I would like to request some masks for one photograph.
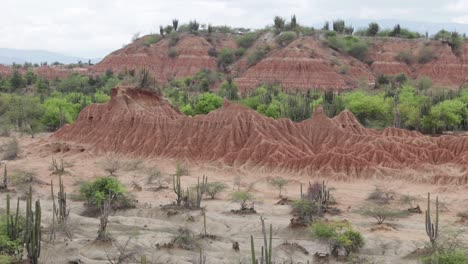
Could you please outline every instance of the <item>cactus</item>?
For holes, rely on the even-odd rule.
[[[428,193],[428,199],[427,210],[425,213],[425,221],[426,233],[428,236],[432,246],[433,250],[436,250],[436,243],[439,233],[439,207],[438,198],[436,195],[436,204],[435,221],[435,225],[432,221],[431,211],[430,204],[430,193]]]
[[[3,183],[4,184],[0,185],[0,189],[6,189],[4,190],[8,189],[8,183],[7,176],[8,178],[7,169],[7,165],[5,164],[4,168],[3,179]]]
[[[330,199],[330,191],[326,185],[325,186],[325,181],[323,181],[322,184],[320,191],[318,195],[317,200],[323,207],[328,208],[328,204]]]
[[[198,182],[196,188],[197,194],[196,207],[199,208],[201,207],[201,202],[204,194],[207,188],[207,176],[206,178],[204,174],[203,177],[201,186],[200,184],[200,177],[198,177]]]
[[[261,255],[260,262],[256,259],[255,252],[253,236],[251,236],[251,248],[252,264],[271,264],[272,262],[272,235],[273,231],[272,230],[272,224],[270,224],[269,237],[269,239],[267,239],[267,235],[263,217],[260,217],[262,225],[262,231],[264,242],[264,246],[261,247]]]
[[[147,259],[145,255],[141,256],[141,264],[147,264]]]
[[[206,264],[206,257],[207,256],[203,255],[202,249],[200,247],[199,256],[199,264]]]
[[[178,206],[180,206],[183,199],[184,193],[184,192],[181,187],[180,176],[181,175],[177,174],[173,176],[173,190],[177,196],[176,202]]]
[[[303,199],[303,185],[301,182],[300,187],[300,199]]]
[[[251,240],[251,252],[252,260],[252,264],[256,264],[257,262],[255,254],[254,244],[254,240],[252,235],[250,236]]]
[[[206,217],[206,211],[203,210],[203,215],[204,229],[204,235],[207,236],[207,232]]]
[[[32,211],[32,187],[30,186],[27,202],[26,213],[25,243],[27,251],[27,254],[30,264],[39,264],[38,260],[40,256],[41,248],[41,208],[39,199],[35,202],[35,212]]]
[[[16,211],[16,215],[14,216],[10,214],[10,195],[7,195],[6,219],[7,223],[6,222],[7,234],[8,236],[12,241],[17,239],[19,235],[20,231],[19,220],[19,199],[18,197]]]
[[[64,190],[64,187],[61,175],[59,175],[59,191],[57,196],[58,202],[58,212],[57,210],[58,215],[58,219],[59,223],[65,223],[67,220],[69,216],[70,210],[67,206],[67,196]]]
[[[60,163],[59,164],[55,158],[52,158],[52,164],[53,174],[56,174],[61,175],[65,173],[65,170],[63,158],[60,159]]]

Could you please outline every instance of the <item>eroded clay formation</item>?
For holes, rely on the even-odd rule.
[[[349,111],[344,111],[334,118],[330,119],[318,108],[310,119],[297,123],[284,119],[275,120],[260,114],[246,107],[226,101],[222,107],[206,115],[199,115],[192,117],[184,115],[162,98],[152,93],[128,87],[120,87],[112,90],[112,99],[106,104],[91,104],[81,112],[75,123],[65,126],[53,134],[53,138],[63,141],[70,141],[86,145],[98,152],[112,152],[139,157],[159,157],[186,160],[192,162],[208,162],[242,168],[280,171],[331,177],[346,180],[355,178],[382,177],[403,178],[419,182],[468,184],[468,136],[451,136],[447,135],[436,137],[425,136],[417,132],[391,128],[380,131],[364,128]]]

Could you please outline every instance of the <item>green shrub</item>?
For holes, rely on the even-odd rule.
[[[18,157],[19,147],[18,140],[17,142],[16,138],[11,138],[13,139],[10,139],[0,147],[0,152],[2,152],[2,159],[5,160],[13,160],[17,158]]]
[[[400,62],[404,63],[408,65],[411,65],[414,61],[415,59],[412,53],[408,51],[400,51],[395,57],[396,60]]]
[[[155,43],[157,43],[161,38],[161,36],[160,35],[152,34],[148,36],[147,36],[144,41],[143,44],[148,47]]]
[[[298,217],[300,219],[306,222],[310,221],[314,218],[312,217],[317,214],[319,210],[318,206],[312,201],[308,199],[300,199],[295,201],[294,201],[292,205],[293,211]]]
[[[328,36],[326,42],[331,48],[341,52],[346,53],[362,61],[367,57],[368,47],[367,43],[361,39],[354,36]]]
[[[245,54],[245,49],[241,47],[237,48],[235,51],[235,55],[236,57],[240,57],[243,56],[244,52]]]
[[[290,182],[288,180],[281,177],[276,177],[272,179],[271,178],[270,184],[275,187],[278,188],[279,192],[280,197],[281,196],[283,188]]]
[[[111,195],[115,195],[119,196],[124,194],[125,190],[124,186],[120,182],[117,178],[113,177],[101,177],[92,182],[86,182],[81,185],[80,189],[80,193],[83,198],[86,199],[88,205],[100,207],[105,200]]]
[[[424,47],[419,50],[417,59],[419,64],[424,64],[429,62],[436,58],[436,56],[434,52],[431,48],[427,47]]]
[[[340,251],[344,251],[344,255],[348,256],[352,253],[358,252],[360,248],[364,246],[364,239],[360,233],[352,229],[347,222],[343,222],[331,221],[327,222],[323,221],[317,221],[312,224],[311,228],[313,236],[325,242],[330,246],[332,256],[339,256]]]
[[[364,206],[357,211],[361,215],[375,218],[377,220],[377,224],[383,224],[385,220],[389,219],[390,220],[407,216],[408,215],[408,211],[403,211],[390,208],[386,206],[378,205],[366,205],[368,206]]]
[[[253,195],[250,192],[246,191],[237,191],[231,194],[231,201],[240,205],[241,209],[242,210],[248,209],[247,208],[249,202],[253,202],[255,199]]]
[[[223,82],[218,92],[218,93],[221,97],[225,97],[229,100],[236,100],[239,98],[238,93],[238,89],[237,85],[233,82],[232,83],[232,79],[228,79],[227,81]]]
[[[431,255],[432,256],[422,258],[422,263],[425,264],[463,264],[468,263],[468,255],[464,252],[461,250],[447,250],[442,252],[438,251],[437,251]]]
[[[234,62],[234,60],[233,52],[231,49],[227,48],[224,48],[219,52],[217,62],[219,67],[224,70],[227,69],[225,68]]]
[[[379,24],[374,22],[372,23],[370,23],[366,32],[366,35],[369,36],[376,36],[380,29]]]
[[[248,57],[248,64],[251,65],[258,63],[259,61],[263,59],[270,50],[270,47],[266,45],[265,46],[259,47],[251,54]]]
[[[168,55],[170,58],[174,58],[178,56],[178,52],[176,48],[172,47],[168,50]]]
[[[210,199],[215,199],[215,196],[220,192],[221,192],[227,188],[227,185],[221,182],[209,182],[208,184],[207,182],[206,190],[207,194],[212,198]]]
[[[236,39],[237,46],[244,49],[247,49],[252,46],[255,41],[257,40],[258,36],[258,34],[256,33],[248,33],[241,36]]]
[[[211,93],[204,93],[199,97],[197,102],[194,107],[194,114],[207,114],[212,111],[222,106],[223,100],[221,97]]]
[[[287,32],[283,32],[277,36],[275,40],[277,44],[281,47],[283,47],[287,45],[293,41],[297,36],[296,32],[290,31],[285,31]]]

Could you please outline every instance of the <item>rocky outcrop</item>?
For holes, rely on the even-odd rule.
[[[127,87],[113,89],[111,102],[103,104],[92,104],[83,110],[74,124],[65,126],[53,134],[53,138],[64,141],[71,141],[88,145],[97,151],[114,152],[141,157],[162,157],[187,160],[195,162],[211,162],[243,168],[269,170],[278,170],[346,179],[376,177],[404,178],[412,181],[438,183],[468,184],[468,136],[450,136],[430,137],[418,133],[392,128],[381,131],[364,128],[348,110],[331,119],[326,117],[319,107],[310,119],[299,123],[284,119],[274,120],[241,105],[225,102],[224,106],[206,115],[185,116],[160,97],[152,93]]]

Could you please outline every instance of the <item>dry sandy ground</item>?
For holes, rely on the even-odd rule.
[[[267,182],[270,177],[281,176],[290,180],[284,195],[294,200],[299,196],[300,184],[323,179],[313,179],[306,176],[252,171],[200,164],[190,164],[190,176],[182,176],[182,185],[187,186],[195,185],[197,176],[206,175],[210,181],[222,181],[230,187],[220,194],[218,199],[203,201],[202,205],[206,207],[208,233],[216,235],[217,239],[201,239],[199,243],[207,259],[206,263],[250,263],[250,235],[254,235],[258,250],[262,242],[260,216],[264,217],[267,224],[273,224],[273,238],[274,258],[277,263],[308,263],[314,263],[312,255],[316,252],[328,252],[327,246],[311,237],[309,229],[292,229],[288,227],[292,215],[290,205],[277,205],[278,191]],[[127,252],[136,251],[138,256],[146,255],[149,263],[198,263],[199,250],[167,249],[157,249],[155,245],[170,242],[176,235],[179,228],[188,228],[197,234],[203,232],[203,218],[200,211],[189,211],[170,216],[159,206],[171,203],[176,198],[171,188],[155,192],[146,189],[154,186],[147,184],[147,177],[142,169],[117,171],[117,176],[139,202],[136,209],[114,212],[110,218],[109,228],[115,242],[106,244],[94,242],[100,219],[80,215],[84,209],[83,202],[77,201],[71,203],[70,225],[73,232],[72,241],[59,233],[54,242],[48,242],[48,230],[51,220],[51,209],[50,186],[37,184],[34,188],[36,197],[41,199],[43,210],[43,248],[40,263],[62,264],[72,260],[79,260],[83,263],[110,263],[107,257],[117,258],[117,245],[124,245],[131,237]],[[405,208],[396,201],[401,194],[410,194],[420,197],[418,204],[425,210],[425,198],[428,191],[438,196],[445,206],[441,216],[442,226],[458,232],[466,231],[468,226],[458,223],[456,213],[468,209],[468,186],[446,186],[418,185],[389,180],[360,179],[343,182],[328,181],[328,185],[334,187],[333,195],[343,213],[337,216],[325,216],[331,219],[345,219],[364,235],[366,243],[359,255],[380,263],[419,263],[416,259],[407,258],[408,254],[427,245],[423,214],[414,214],[409,217],[388,222],[394,225],[394,230],[370,231],[376,221],[371,218],[361,216],[354,211],[364,204],[368,195],[378,186],[395,192],[393,206]],[[48,140],[48,133],[34,138],[19,137],[21,148],[20,156],[17,160],[8,162],[10,174],[23,170],[33,172],[44,182],[57,181],[57,176],[51,174],[50,165],[52,157],[63,157],[68,166],[64,180],[69,197],[78,192],[80,183],[106,174],[98,163],[105,157],[102,153],[93,153],[88,146],[73,146],[67,154],[54,153],[54,142]],[[240,174],[242,189],[251,186],[257,201],[255,205],[258,215],[235,215],[229,211],[239,207],[228,200],[234,187],[233,178]],[[176,160],[144,160],[144,167],[157,166],[167,178],[166,186],[172,186],[170,175],[174,173]],[[298,243],[308,250],[309,255],[280,244],[287,241]],[[240,243],[240,252],[232,250],[232,242]],[[140,191],[132,188],[133,181],[144,188]],[[468,234],[462,234],[462,239],[468,242]],[[0,194],[3,202],[6,194]],[[135,260],[125,263],[140,263]],[[120,157],[123,162],[129,158]],[[0,206],[5,207],[4,201]]]

